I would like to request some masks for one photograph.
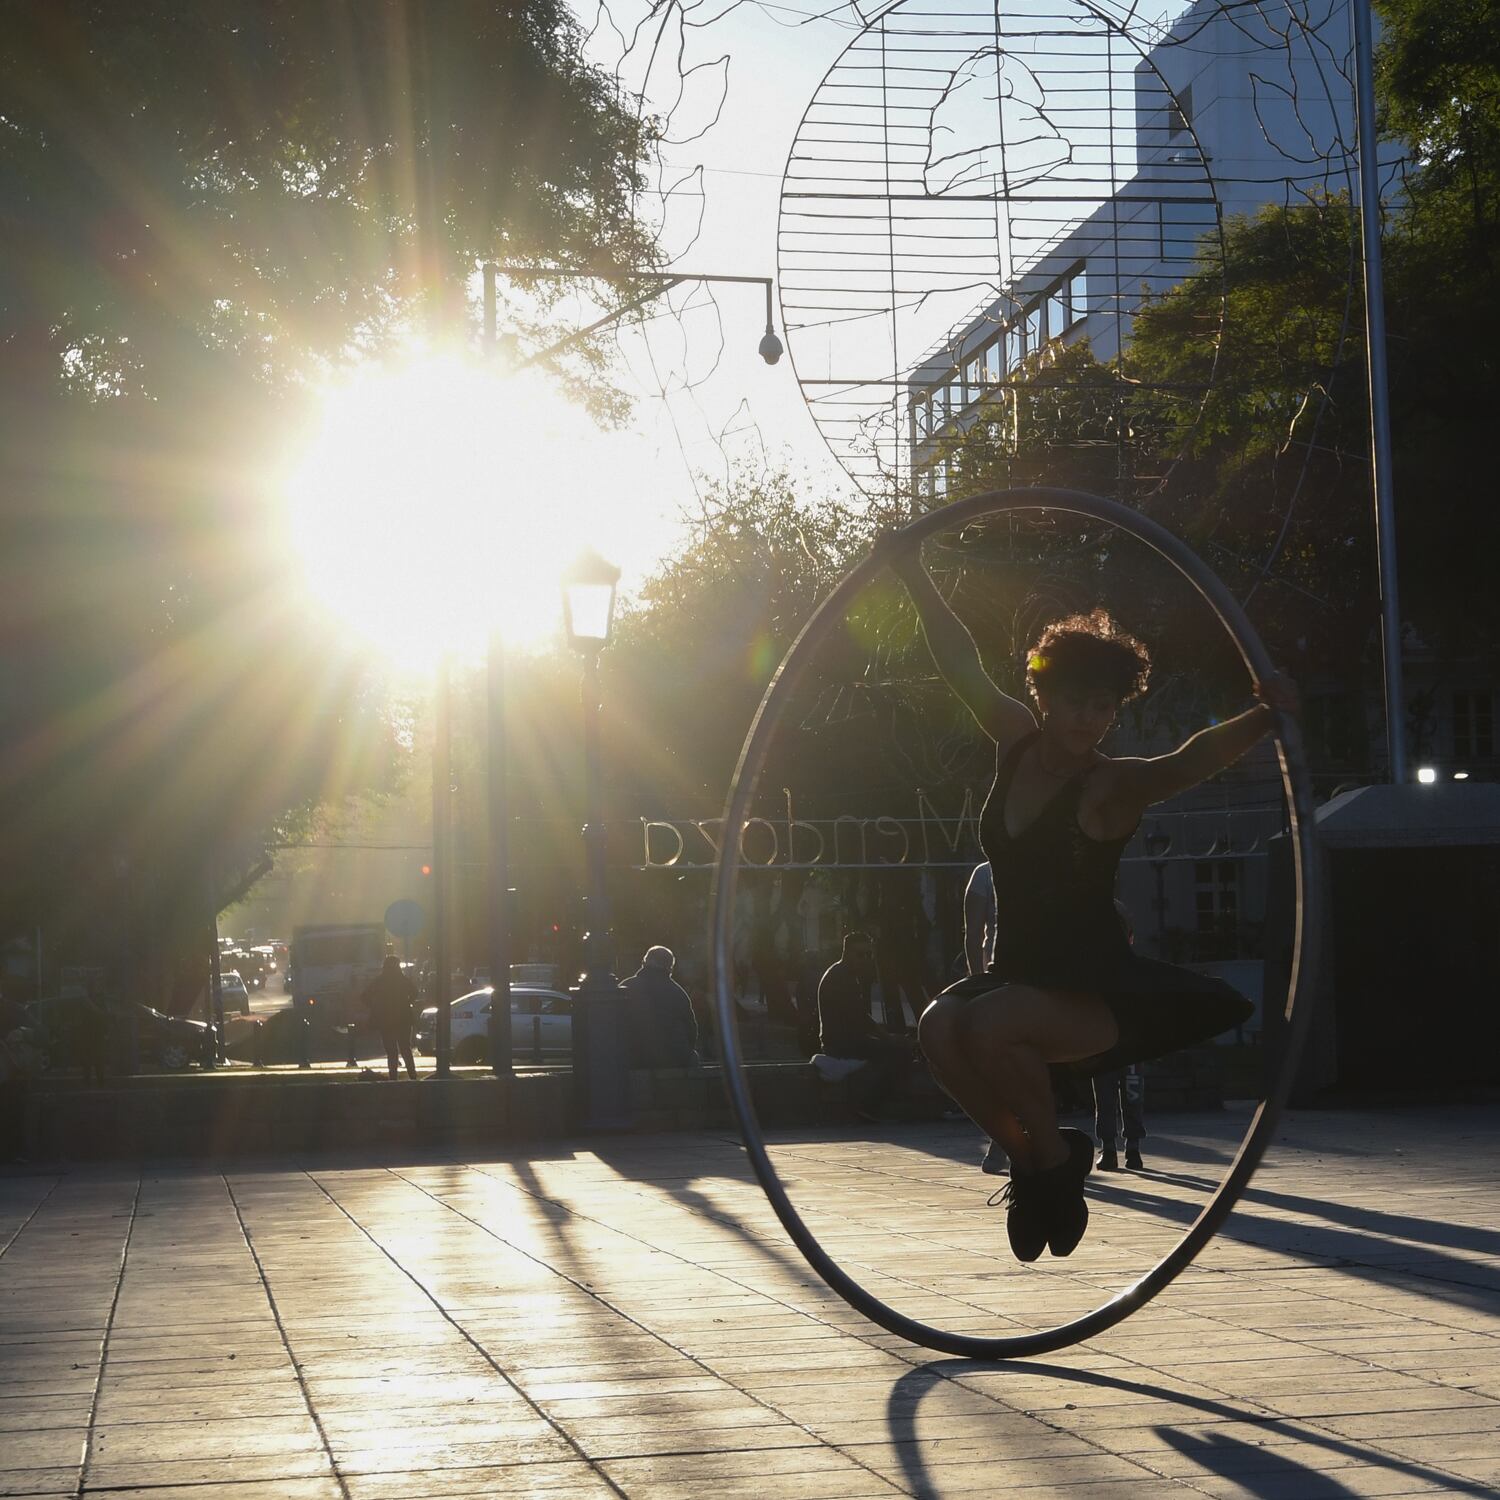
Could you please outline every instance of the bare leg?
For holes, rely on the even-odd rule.
[[[992,1080],[992,1090],[1021,1123],[1030,1147],[1021,1164],[1024,1170],[1042,1170],[1068,1160],[1069,1148],[1057,1129],[1055,1101],[1047,1065],[1098,1055],[1114,1044],[1119,1033],[1111,1010],[1096,996],[1012,984],[972,1001],[966,1036],[975,1071]]]
[[[1015,1164],[1023,1171],[1031,1168],[1031,1144],[1016,1114],[1004,1105],[994,1082],[976,1069],[974,1055],[968,1046],[968,1011],[973,1002],[955,997],[940,997],[927,1007],[919,1021],[919,1040],[930,1067],[939,1084],[986,1134],[1000,1143]]]

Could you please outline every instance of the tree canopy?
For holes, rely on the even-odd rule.
[[[656,125],[584,56],[584,37],[565,0],[238,1],[209,5],[10,0],[0,13],[0,235],[0,427],[5,439],[4,667],[0,791],[8,838],[0,862],[0,918],[130,926],[179,908],[199,938],[208,912],[238,891],[267,843],[316,804],[393,784],[411,741],[411,725],[373,690],[359,664],[313,634],[288,585],[288,556],[268,504],[278,462],[311,382],[341,363],[377,354],[413,326],[461,332],[479,258],[618,270],[653,262],[652,230],[634,211]],[[609,400],[601,354],[583,345],[561,374]],[[101,892],[84,872],[113,871]],[[526,307],[508,321],[526,334]]]

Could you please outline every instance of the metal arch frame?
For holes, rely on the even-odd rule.
[[[1316,862],[1310,783],[1296,720],[1277,714],[1275,736],[1289,813],[1297,888],[1295,940],[1285,1015],[1285,1048],[1275,1084],[1259,1107],[1223,1182],[1182,1237],[1150,1271],[1110,1301],[1063,1325],[1022,1334],[982,1337],[935,1328],[901,1314],[868,1291],[829,1256],[795,1209],[768,1155],[744,1073],[736,1013],[731,991],[733,918],[740,860],[736,838],[724,839],[715,871],[711,928],[715,1000],[722,1040],[725,1085],[755,1174],[785,1229],[811,1267],[832,1290],[874,1323],[915,1343],[947,1354],[989,1361],[1048,1353],[1102,1333],[1143,1306],[1187,1267],[1227,1217],[1263,1156],[1288,1097],[1308,1025],[1311,979],[1317,967]],[[1033,509],[1067,511],[1117,526],[1159,553],[1193,585],[1231,636],[1252,676],[1261,679],[1274,671],[1269,655],[1232,594],[1186,545],[1154,521],[1116,502],[1076,491],[1040,487],[983,493],[921,515],[880,542],[818,606],[774,674],[742,749],[726,804],[724,827],[739,828],[748,816],[768,747],[779,726],[784,708],[816,648],[844,620],[847,607],[895,556],[919,547],[932,534],[997,514]]]

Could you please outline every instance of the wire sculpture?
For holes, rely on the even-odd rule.
[[[778,245],[783,320],[798,381],[827,447],[866,495],[946,497],[946,449],[979,422],[1020,423],[1019,392],[1062,387],[1078,377],[1061,356],[1084,342],[1111,377],[1102,427],[1043,438],[1057,448],[1113,442],[1121,451],[1112,492],[1126,501],[1166,484],[1172,464],[1148,476],[1131,475],[1123,453],[1143,384],[1127,369],[1131,327],[1141,308],[1190,274],[1223,282],[1225,216],[1275,202],[1319,202],[1347,181],[1351,163],[1345,0],[1193,0],[1171,22],[1148,20],[1123,0],[898,0],[874,13],[825,76],[803,116],[784,171]],[[1214,381],[1236,378],[1213,359],[1203,380],[1152,392],[1192,416]],[[1301,421],[1316,425],[1327,388],[1313,383]],[[1223,301],[1218,326],[1196,331],[1216,352],[1225,335]]]

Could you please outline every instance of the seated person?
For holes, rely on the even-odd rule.
[[[870,1010],[871,990],[877,972],[873,942],[867,933],[846,934],[841,958],[824,973],[817,989],[821,1058],[858,1061],[863,1065],[850,1074],[858,1114],[867,1119],[879,1119],[879,1107],[895,1096],[917,1061],[914,1045],[890,1035],[874,1020]],[[834,1071],[820,1065],[820,1072],[832,1077]]]
[[[700,1066],[697,1025],[690,996],[672,977],[676,956],[665,946],[655,945],[647,949],[638,971],[620,983],[625,996],[631,1065],[638,1068],[687,1068]]]

